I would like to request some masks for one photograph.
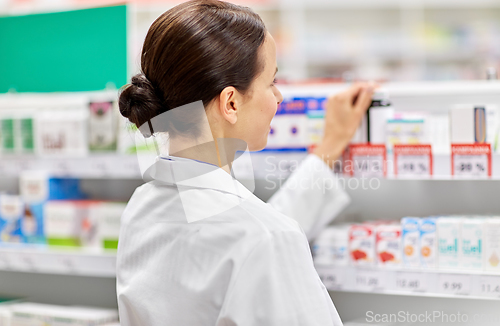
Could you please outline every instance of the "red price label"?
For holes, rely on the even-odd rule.
[[[431,176],[433,173],[433,162],[431,145],[404,145],[396,144],[394,147],[394,171],[395,175],[404,176]]]
[[[452,175],[457,176],[467,176],[486,177],[492,175],[492,167],[491,144],[452,144],[452,150],[451,163]]]
[[[386,149],[385,145],[361,144],[353,144],[349,146],[349,153],[347,161],[345,163],[345,172],[351,176],[360,177],[382,177],[386,176]]]

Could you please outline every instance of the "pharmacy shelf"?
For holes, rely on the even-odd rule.
[[[136,179],[141,178],[137,155],[103,154],[96,154],[83,157],[40,157],[32,155],[26,155],[22,156],[16,155],[4,155],[0,157],[0,176],[16,177],[23,171],[30,170],[41,170],[49,172],[52,175],[60,177],[68,177],[110,179]]]
[[[332,291],[406,295],[452,298],[461,298],[495,300],[500,300],[500,274],[473,271],[435,270],[417,270],[405,269],[395,270],[370,267],[336,266],[316,265],[316,269],[325,286]]]
[[[141,179],[138,160],[136,155],[107,154],[96,154],[83,157],[48,157],[5,155],[0,157],[0,176],[17,177],[22,171],[31,170],[39,170],[46,171],[50,174],[57,177],[71,177],[87,179]],[[267,150],[262,152],[255,152],[251,154],[253,167],[253,171],[241,171],[238,175],[252,176],[257,179],[280,178],[286,178],[309,153],[302,151],[278,151]],[[450,154],[433,154],[433,165],[434,175],[430,177],[400,177],[394,176],[394,169],[392,155],[387,154],[387,179],[398,180],[500,180],[500,153],[492,154],[492,176],[483,178],[475,177],[451,177],[451,167]]]
[[[115,277],[116,273],[116,252],[110,251],[108,252],[99,250],[81,249],[54,249],[43,247],[34,247],[15,246],[11,247],[0,247],[0,270],[7,271],[25,272],[51,274],[59,274],[98,277]]]

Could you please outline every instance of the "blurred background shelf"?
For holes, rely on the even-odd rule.
[[[54,274],[95,277],[109,277],[114,278],[116,275],[116,252],[110,251],[109,252],[85,249],[76,249],[72,248],[62,249],[56,249],[52,248],[19,246],[10,248],[0,247],[0,270],[5,271],[11,271],[47,274]]]
[[[399,270],[381,269],[366,267],[338,266],[317,266],[316,268],[320,277],[327,288],[334,291],[359,292],[385,294],[408,295],[430,297],[459,298],[500,300],[500,275],[496,274],[478,271],[466,271],[418,270],[405,269]]]

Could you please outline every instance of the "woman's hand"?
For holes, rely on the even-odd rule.
[[[346,90],[327,99],[326,107],[324,133],[323,139],[319,145],[314,149],[313,153],[317,155],[327,163],[332,168],[334,161],[338,159],[343,152],[359,126],[364,115],[371,103],[373,93],[376,85],[372,83],[357,83]]]

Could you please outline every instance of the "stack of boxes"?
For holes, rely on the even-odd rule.
[[[467,270],[473,271],[500,272],[500,217],[444,216],[427,218],[405,217],[399,223],[394,221],[375,221],[349,225],[334,226],[327,228],[313,245],[313,253],[316,264],[329,265],[346,264],[345,258],[338,260],[334,254],[341,243],[347,250],[349,254],[348,264],[352,266],[367,266],[383,268],[412,269]]]
[[[126,203],[88,200],[80,188],[80,183],[79,179],[63,178],[55,178],[41,171],[28,171],[21,174],[20,179],[20,196],[4,194],[0,194],[0,239],[3,244],[16,243],[39,245],[82,247],[89,247],[107,249],[117,249],[120,219],[125,207]]]

